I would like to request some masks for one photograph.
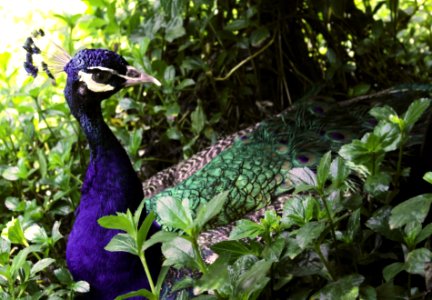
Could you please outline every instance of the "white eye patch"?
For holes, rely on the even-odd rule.
[[[88,89],[96,93],[103,92],[111,91],[115,89],[115,87],[109,84],[108,84],[97,82],[93,79],[93,74],[91,73],[87,73],[82,70],[78,72],[79,79],[80,81],[85,83]],[[99,67],[91,67],[88,69],[98,69],[106,72],[110,72],[114,74],[113,70],[107,68]]]

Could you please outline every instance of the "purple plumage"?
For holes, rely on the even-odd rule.
[[[143,198],[142,184],[134,171],[127,154],[104,121],[101,110],[101,101],[109,97],[124,87],[149,81],[151,77],[130,67],[122,57],[111,51],[99,49],[86,49],[78,52],[64,68],[68,77],[65,89],[65,96],[72,113],[78,120],[89,142],[91,153],[90,163],[83,184],[81,201],[76,214],[76,219],[68,240],[66,254],[68,266],[75,280],[86,280],[90,285],[90,292],[83,297],[87,299],[112,299],[121,294],[143,288],[149,288],[143,269],[138,257],[122,252],[108,252],[104,248],[118,231],[103,228],[96,223],[100,217],[118,212],[124,212],[128,209],[135,210]],[[160,249],[156,247],[148,252],[151,272],[156,276],[161,264],[161,256]],[[154,223],[152,231],[158,230],[158,226]]]

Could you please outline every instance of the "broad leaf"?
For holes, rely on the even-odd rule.
[[[155,220],[155,216],[153,211],[151,211],[146,217],[140,227],[137,234],[136,240],[137,248],[140,249],[142,248],[143,243],[147,238],[148,233],[152,225],[154,220]]]
[[[326,182],[330,175],[331,156],[331,152],[329,151],[323,155],[318,166],[317,171],[317,185],[318,189],[323,189],[325,186]]]
[[[250,238],[252,239],[257,237],[266,231],[263,225],[255,223],[255,222],[248,220],[239,220],[241,221],[237,221],[237,223],[233,230],[231,231],[229,239],[234,240],[245,238]]]
[[[405,264],[406,266],[406,271],[412,274],[418,274],[424,276],[425,274],[425,268],[426,264],[430,262],[432,259],[432,253],[429,249],[423,248],[419,248],[421,249],[416,249],[408,253]]]
[[[90,291],[90,284],[85,281],[77,281],[79,282],[74,282],[69,286],[73,289],[72,290],[78,293],[86,293]]]
[[[392,209],[390,218],[389,220],[390,228],[398,228],[403,226],[411,222],[415,222],[422,223],[426,217],[429,211],[430,206],[432,202],[432,194],[424,194],[409,199],[399,204]]]
[[[192,220],[190,211],[189,207],[185,207],[180,200],[176,199],[172,197],[164,197],[159,199],[157,203],[157,214],[160,218],[163,224],[167,226],[176,228],[181,230],[186,231],[191,228],[192,224]]]
[[[417,236],[415,242],[416,245],[424,240],[429,237],[432,236],[432,223],[426,225],[420,232]]]
[[[277,262],[279,259],[286,245],[285,238],[282,238],[282,237],[272,241],[271,243],[266,245],[262,252],[262,257],[266,259],[264,260]]]
[[[297,232],[296,239],[298,246],[302,249],[304,249],[308,247],[315,241],[316,241],[321,234],[325,229],[325,227],[324,223],[320,222],[309,222],[301,227]]]
[[[191,242],[185,239],[180,237],[176,237],[170,241],[163,244],[162,247],[162,251],[166,259],[163,264],[165,266],[173,266],[177,268],[183,267],[187,267],[193,269],[198,269],[198,264],[197,266],[196,258],[194,254]]]
[[[17,219],[13,218],[13,219],[9,221],[6,225],[6,227],[2,230],[1,235],[3,238],[7,239],[12,243],[23,245],[28,245],[27,241],[25,238],[23,230],[20,222],[19,219]]]
[[[405,270],[405,264],[400,262],[395,262],[397,263],[393,263],[387,266],[383,269],[383,276],[385,280],[385,281],[389,282],[390,281],[399,273],[404,270]]]
[[[143,251],[157,243],[165,243],[170,241],[178,237],[179,237],[178,233],[165,231],[159,231],[154,234],[147,240],[143,243],[142,248]]]
[[[251,295],[256,294],[262,290],[267,284],[271,278],[267,277],[267,273],[270,269],[272,265],[272,262],[263,260],[260,260],[253,265],[249,270],[241,275],[238,279],[235,292],[244,299],[256,299]]]
[[[157,297],[148,290],[146,289],[140,289],[140,290],[127,293],[116,297],[115,300],[119,300],[128,299],[132,297],[140,297],[138,296],[144,297],[150,300],[157,300]]]
[[[349,275],[341,278],[334,282],[328,284],[316,294],[315,293],[314,298],[319,299],[334,299],[347,300],[356,299],[359,295],[359,287],[364,280],[364,277],[358,274],[352,274],[354,275]]]
[[[205,224],[220,212],[224,205],[227,199],[228,193],[229,192],[225,191],[217,195],[207,203],[202,203],[198,208],[196,217],[194,221],[194,222],[198,227],[199,229],[203,228]]]
[[[49,266],[56,261],[54,260],[56,259],[49,258],[45,258],[38,261],[32,266],[31,271],[31,275],[34,275],[39,272],[43,270]]]
[[[122,230],[130,234],[133,234],[134,230],[133,224],[131,220],[127,214],[123,213],[117,213],[117,215],[112,215],[104,216],[98,219],[98,224],[103,227],[105,228]]]
[[[400,232],[396,230],[392,230],[389,225],[389,220],[391,211],[391,207],[386,206],[379,209],[374,212],[371,218],[366,221],[366,226],[376,232],[394,241],[400,242],[404,241]]]
[[[241,241],[227,240],[229,241],[223,241],[213,245],[209,248],[216,253],[221,256],[229,256],[230,258],[235,259],[242,255],[251,254],[257,254],[252,251],[247,245]]]
[[[431,184],[432,184],[432,172],[427,172],[423,177],[424,180]]]
[[[415,101],[411,103],[404,115],[403,118],[406,124],[406,126],[411,126],[415,124],[420,118],[421,116],[424,112],[429,106],[431,101],[432,100],[424,98]]]
[[[111,252],[115,252],[119,251],[126,252],[136,255],[139,255],[138,250],[136,246],[136,242],[135,241],[130,235],[122,233],[119,233],[111,239],[111,241],[106,245],[104,249]]]

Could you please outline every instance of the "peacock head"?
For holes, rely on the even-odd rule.
[[[103,49],[83,49],[76,53],[65,66],[64,69],[67,75],[67,84],[65,90],[66,98],[73,113],[77,106],[79,107],[96,104],[116,93],[123,88],[146,83],[152,83],[160,86],[160,82],[155,78],[129,65],[124,58],[115,52]]]
[[[161,84],[157,79],[129,65],[123,57],[115,52],[104,49],[84,49],[79,51],[72,57],[62,48],[51,41],[55,46],[56,51],[50,58],[53,62],[53,67],[55,72],[64,71],[67,75],[67,83],[65,89],[65,96],[73,114],[76,116],[84,111],[88,111],[98,106],[101,101],[108,98],[123,88],[146,83]],[[38,67],[34,64],[33,56],[43,54],[39,47],[37,47],[33,39],[46,36],[42,30],[37,30],[28,38],[23,46],[27,53],[27,57],[24,66],[29,74],[36,77],[38,73]],[[55,82],[55,78],[51,72],[48,64],[42,61],[42,67],[46,74]]]

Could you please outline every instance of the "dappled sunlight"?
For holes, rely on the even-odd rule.
[[[14,67],[21,66],[24,60],[25,54],[22,46],[27,36],[34,30],[39,28],[50,29],[58,27],[59,19],[54,15],[61,14],[59,15],[82,13],[86,10],[86,6],[83,2],[78,0],[58,1],[42,0],[38,1],[32,0],[16,0],[12,1],[3,1],[0,4],[0,17],[1,23],[0,30],[0,34],[2,41],[2,46],[0,52],[8,51],[13,54],[10,64]],[[65,33],[56,33],[60,35]]]

